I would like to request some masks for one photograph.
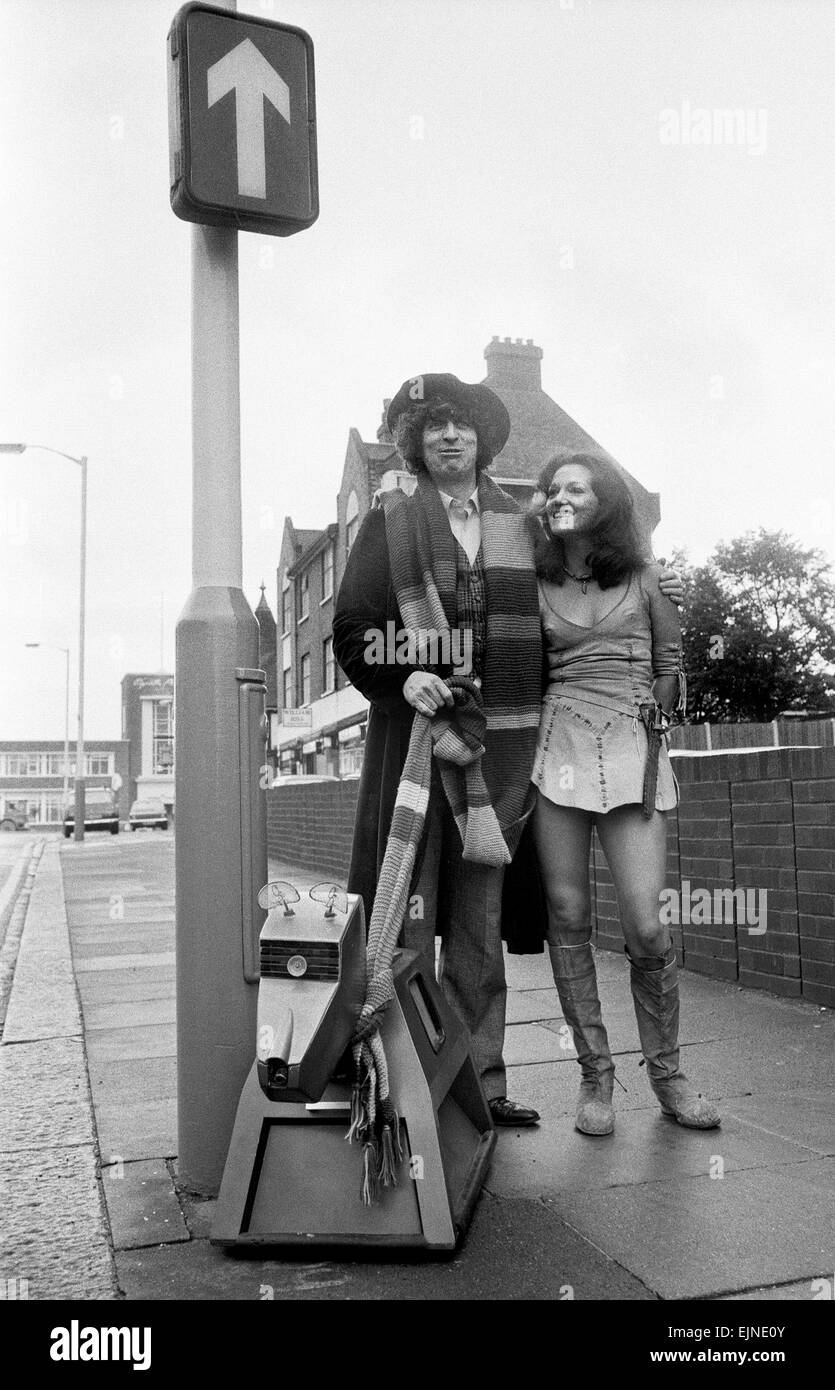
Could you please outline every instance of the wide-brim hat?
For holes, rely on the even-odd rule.
[[[508,441],[511,425],[509,414],[501,399],[489,388],[481,384],[468,384],[449,373],[423,373],[404,382],[388,405],[386,418],[389,429],[393,432],[397,421],[404,412],[414,406],[434,399],[461,405],[473,423],[481,445],[485,446],[494,459]]]

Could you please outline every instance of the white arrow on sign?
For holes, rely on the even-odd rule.
[[[290,94],[288,86],[248,37],[207,70],[208,106],[212,106],[231,91],[235,90],[238,194],[261,199],[266,199],[266,164],[264,118],[264,97],[290,125]]]

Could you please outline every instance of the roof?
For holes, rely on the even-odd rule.
[[[331,523],[321,531],[295,531],[295,537],[311,537],[298,554],[292,565],[288,567],[287,572],[288,578],[298,574],[307,564],[324,546],[326,542],[335,540],[338,530],[337,523]]]
[[[303,529],[293,527],[295,541],[302,553],[324,535],[324,531],[316,529]]]

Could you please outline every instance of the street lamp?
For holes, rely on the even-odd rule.
[[[66,662],[65,687],[65,713],[62,802],[63,812],[67,811],[68,793],[69,736],[69,664],[70,648],[37,642],[31,642],[24,645],[29,649],[40,648],[61,651],[65,654]]]
[[[80,466],[81,470],[80,580],[78,676],[78,712],[75,790],[75,814],[74,837],[77,842],[84,839],[85,792],[84,711],[84,666],[86,550],[87,456],[79,458],[47,446],[18,443],[0,443],[0,453],[21,454],[28,449],[36,449],[56,455]]]

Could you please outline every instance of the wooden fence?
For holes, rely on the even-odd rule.
[[[799,746],[808,747],[835,747],[835,717],[816,720],[802,720],[780,719],[768,723],[734,722],[687,724],[678,727],[670,733],[670,749],[684,751],[710,751]]]

